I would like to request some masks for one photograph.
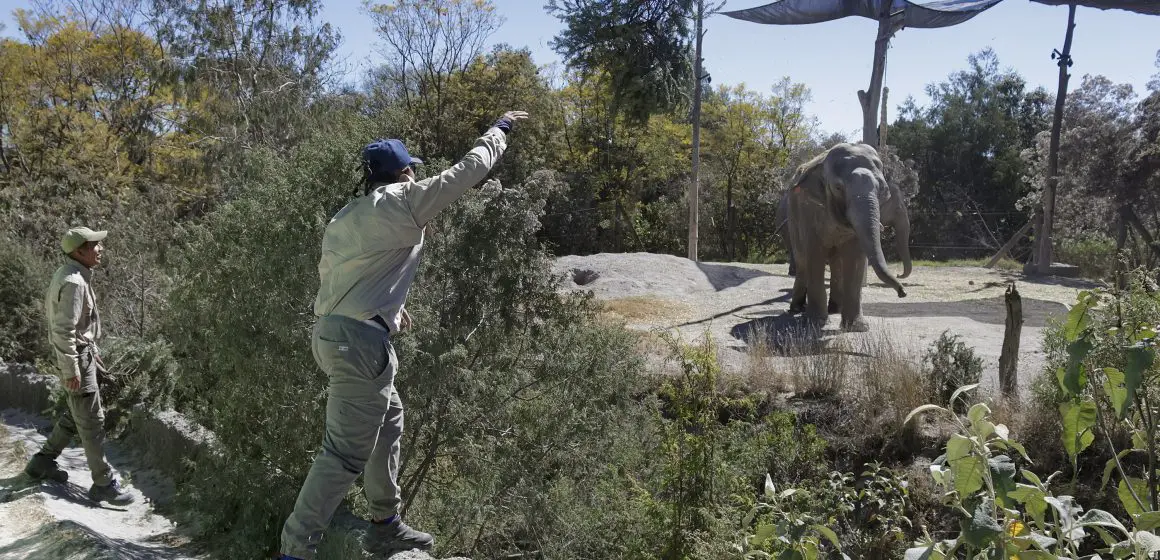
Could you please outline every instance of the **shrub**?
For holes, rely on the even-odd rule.
[[[837,338],[829,348],[802,348],[800,344],[791,346],[791,373],[796,391],[804,396],[815,397],[832,397],[837,395],[843,387],[849,362],[848,355],[848,343],[842,338]]]
[[[546,197],[555,184],[548,173],[536,173],[517,190],[492,184],[469,193],[432,222],[421,269],[407,305],[416,327],[394,339],[400,363],[397,385],[407,411],[400,479],[408,520],[439,536],[440,547],[491,558],[539,549],[555,557],[607,557],[634,550],[653,550],[655,526],[629,521],[643,519],[649,502],[633,491],[650,465],[644,450],[653,448],[649,401],[633,398],[643,393],[642,362],[633,351],[637,338],[621,328],[601,323],[589,295],[561,295],[547,255],[535,238]],[[351,193],[359,144],[322,137],[284,157],[256,152],[254,169],[238,178],[238,197],[213,213],[202,227],[187,228],[166,327],[182,365],[176,392],[177,405],[216,432],[225,455],[198,465],[180,498],[194,512],[215,550],[225,557],[248,557],[274,549],[282,525],[322,439],[326,380],[309,355],[309,338],[320,241],[325,224]]]
[[[924,355],[923,364],[929,373],[935,395],[939,404],[950,405],[950,398],[957,388],[981,382],[982,360],[975,355],[974,349],[963,343],[958,335],[951,335],[949,331],[944,331],[937,340],[933,342]],[[955,411],[965,411],[965,404],[955,404]]]
[[[52,272],[49,264],[41,259],[31,250],[10,237],[0,237],[0,309],[5,310],[0,315],[0,360],[31,363],[38,358],[48,357],[50,353],[46,320],[44,316],[44,293],[48,286]]]
[[[134,337],[108,338],[101,348],[107,371],[100,384],[102,401],[107,409],[107,422],[114,431],[118,419],[126,416],[135,406],[142,406],[154,410],[163,410],[172,407],[179,366],[173,355],[171,344],[163,339],[142,339]]]
[[[1059,241],[1056,253],[1056,260],[1079,267],[1081,275],[1087,278],[1106,278],[1113,272],[1115,261],[1115,240],[1102,233],[1090,233],[1074,237],[1069,237]]]

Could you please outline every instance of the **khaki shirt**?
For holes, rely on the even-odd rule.
[[[467,190],[482,181],[506,149],[506,134],[497,128],[491,128],[479,139],[467,155],[454,166],[433,177],[380,186],[350,202],[334,216],[325,231],[319,265],[320,285],[314,308],[316,316],[336,314],[363,321],[379,314],[389,325],[393,333],[399,331],[400,314],[418,266],[424,239],[424,227],[438,212],[452,203]]]
[[[93,291],[90,284],[91,270],[70,257],[54,274],[46,294],[45,307],[50,329],[50,341],[62,379],[66,381],[81,374],[78,362],[79,353],[78,346],[94,345],[101,332],[100,320]]]

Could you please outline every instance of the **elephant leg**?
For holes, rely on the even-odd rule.
[[[861,308],[861,295],[862,287],[866,277],[867,261],[856,238],[839,248],[838,267],[841,271],[840,293],[842,298],[840,302],[841,316],[841,328],[846,331],[855,332],[865,332],[869,330],[869,326],[862,315]]]
[[[840,264],[840,256],[837,249],[832,249],[828,258],[830,272],[829,291],[829,299],[827,309],[827,314],[835,314],[840,313],[842,298],[842,272]]]
[[[812,326],[821,329],[825,324],[829,315],[826,313],[828,296],[825,286],[826,250],[818,243],[807,247],[799,248],[800,252],[808,256],[804,258],[799,256],[798,279],[804,274],[807,299],[806,304],[806,315]]]
[[[807,294],[806,281],[804,277],[799,275],[795,279],[789,309],[789,313],[794,314],[799,313],[803,311],[807,302]]]
[[[793,248],[791,242],[790,244],[787,239],[786,247],[788,258],[788,275],[792,277],[796,277],[796,265]]]

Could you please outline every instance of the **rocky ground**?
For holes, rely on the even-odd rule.
[[[562,257],[556,261],[556,270],[568,277],[567,290],[591,290],[611,312],[636,329],[676,333],[687,342],[709,335],[715,341],[724,370],[739,375],[752,374],[750,352],[755,343],[777,346],[785,333],[800,329],[799,320],[786,314],[794,278],[787,275],[787,265],[758,265],[738,263],[696,263],[677,256],[636,253]],[[863,290],[863,311],[871,325],[870,333],[839,333],[837,315],[831,317],[823,333],[823,343],[857,353],[859,348],[872,347],[885,336],[890,344],[919,360],[924,349],[946,329],[976,349],[984,364],[983,390],[997,389],[998,363],[1002,345],[1006,312],[1003,297],[1008,283],[1015,282],[1022,299],[1024,318],[1020,344],[1019,383],[1022,391],[1043,368],[1042,337],[1049,320],[1064,316],[1079,290],[1093,285],[1082,281],[1062,279],[1032,279],[1013,272],[971,267],[915,267],[911,276],[903,281],[908,297],[899,299],[893,290],[873,278]]]

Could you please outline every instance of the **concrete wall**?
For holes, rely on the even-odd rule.
[[[173,410],[150,411],[138,406],[130,415],[128,424],[121,441],[139,453],[146,466],[158,470],[175,481],[185,480],[187,472],[186,467],[187,461],[195,462],[211,453],[217,446],[212,433]],[[43,414],[51,406],[52,390],[60,385],[57,377],[38,373],[31,365],[0,363],[0,409],[13,408],[36,414]]]

